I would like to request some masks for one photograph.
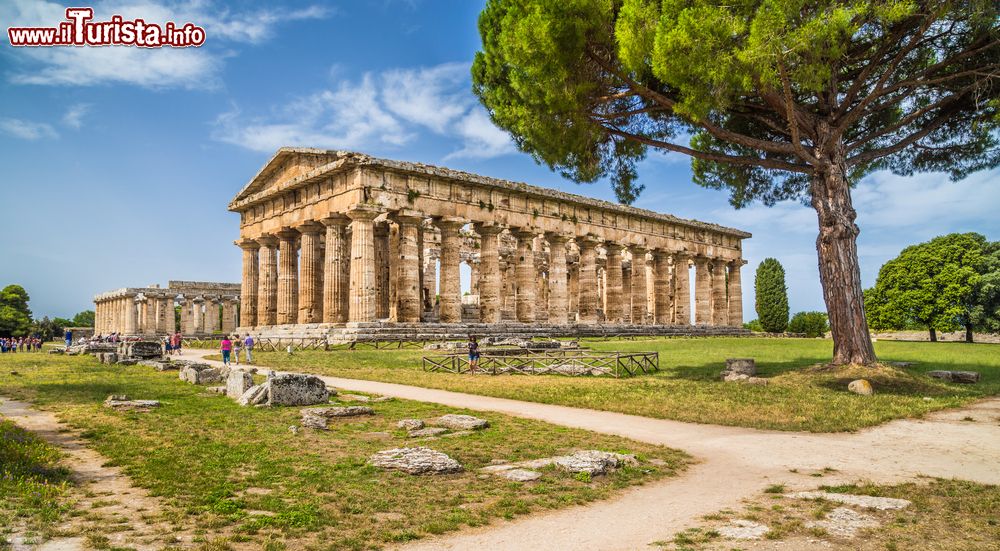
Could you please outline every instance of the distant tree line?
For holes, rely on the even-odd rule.
[[[899,255],[882,266],[874,286],[864,291],[864,301],[870,327],[876,331],[889,330],[922,329],[929,331],[930,341],[937,341],[937,331],[956,331],[964,328],[966,342],[973,342],[973,332],[1000,333],[1000,242],[991,242],[978,233],[951,233],[904,249]]]
[[[36,336],[45,340],[50,340],[55,336],[61,334],[65,327],[94,327],[95,313],[91,310],[87,310],[77,313],[72,319],[58,318],[50,319],[46,316],[39,320],[34,320],[28,304],[31,297],[21,285],[11,284],[0,290],[0,337],[9,337]]]

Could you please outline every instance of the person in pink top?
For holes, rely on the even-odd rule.
[[[230,357],[232,349],[232,342],[227,334],[222,340],[220,348],[222,352],[223,360],[224,365],[228,367],[230,363]]]

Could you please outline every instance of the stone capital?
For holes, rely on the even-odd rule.
[[[309,220],[304,222],[300,224],[295,228],[299,233],[304,234],[317,234],[324,231],[324,226],[320,223],[316,221]]]
[[[358,221],[369,221],[373,220],[383,212],[383,209],[370,205],[358,205],[346,212],[346,214],[351,220]]]
[[[336,226],[340,227],[345,226],[350,223],[351,219],[347,216],[343,214],[339,213],[332,213],[318,221],[326,226]]]
[[[259,249],[260,245],[257,241],[249,238],[245,238],[238,240],[234,241],[234,244],[244,250],[255,250]]]
[[[612,241],[605,241],[604,246],[606,250],[609,255],[620,254],[623,248],[622,244]]]
[[[544,237],[548,241],[550,245],[557,245],[561,244],[565,245],[570,239],[570,236],[556,232],[550,232],[545,232]]]
[[[268,234],[264,234],[256,238],[257,243],[262,247],[266,247],[271,248],[275,247],[278,243],[278,239],[274,235]]]
[[[738,269],[747,264],[749,262],[741,258],[737,259],[735,259],[729,262],[730,266],[735,269]]]
[[[401,225],[420,225],[426,216],[422,212],[410,209],[401,209],[394,212],[389,215],[392,220]]]
[[[481,236],[493,235],[493,236],[497,235],[502,232],[504,228],[501,226],[491,222],[487,223],[482,223],[478,222],[474,224],[474,230]]]
[[[581,249],[588,249],[595,248],[601,241],[592,235],[588,234],[583,236],[577,236],[575,239],[577,246]]]
[[[539,234],[538,230],[532,228],[522,227],[511,227],[510,230],[512,234],[519,240],[532,239]]]
[[[291,227],[282,227],[276,234],[278,238],[282,241],[292,241],[296,239],[300,236],[300,232],[296,229]]]
[[[721,258],[714,258],[710,260],[712,264],[717,267],[724,268],[729,264],[729,261],[725,259]]]
[[[201,303],[205,302],[205,298],[201,296],[197,296],[190,300],[193,302],[196,303]]]
[[[435,218],[433,222],[434,225],[441,230],[459,231],[467,222],[466,220],[460,217],[448,216],[444,216],[439,218]]]

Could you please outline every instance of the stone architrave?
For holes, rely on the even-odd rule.
[[[579,290],[578,299],[579,311],[578,316],[580,324],[596,324],[598,319],[598,300],[596,292],[597,283],[596,258],[596,246],[598,241],[591,236],[585,236],[577,239],[577,243],[580,250],[580,270],[578,286]]]
[[[326,226],[323,286],[323,322],[328,323],[344,323],[348,320],[349,276],[349,270],[345,270],[344,266],[350,264],[350,251],[347,241],[346,229],[351,219],[339,214],[322,219],[322,223]]]
[[[606,281],[605,318],[608,323],[623,323],[623,319],[622,246],[612,241],[605,244],[607,258],[606,267]]]
[[[728,325],[728,308],[726,282],[727,280],[727,261],[720,259],[713,259],[712,263],[712,325],[717,326],[724,326]]]
[[[728,320],[729,325],[736,327],[743,327],[743,313],[742,296],[741,277],[740,272],[742,267],[746,262],[742,259],[730,262],[729,269],[729,279]]]
[[[480,223],[475,225],[475,230],[480,236],[480,321],[484,323],[499,323],[501,311],[500,304],[500,273],[498,245],[498,236],[502,230],[501,226]]]
[[[415,211],[404,210],[394,214],[393,219],[399,224],[399,236],[398,267],[396,275],[397,317],[400,322],[411,323],[420,322],[422,309],[422,302],[419,272],[421,268],[419,261],[418,236],[423,218],[421,214]]]
[[[695,278],[695,323],[698,325],[708,325],[712,322],[711,310],[712,278],[709,269],[710,262],[708,258],[699,256],[694,258],[694,262],[696,271]]]
[[[673,261],[674,269],[674,323],[681,325],[691,325],[690,302],[689,256],[683,253],[675,253]]]
[[[346,213],[351,220],[351,259],[349,293],[349,322],[370,322],[376,320],[376,292],[377,278],[375,261],[374,218],[381,213],[378,209],[365,205],[360,205]]]
[[[670,274],[669,254],[661,249],[653,250],[654,289],[654,310],[653,314],[655,323],[659,325],[669,324],[673,322],[673,306],[671,299],[673,295]]]
[[[277,304],[278,282],[277,248],[278,242],[277,238],[271,235],[263,235],[256,240],[260,246],[259,255],[260,266],[259,271],[259,282],[257,316],[257,325],[272,326],[277,324]]]
[[[285,228],[277,233],[279,240],[279,261],[277,303],[277,321],[278,325],[294,324],[298,322],[299,277],[298,270],[298,250],[299,232],[290,228]]]
[[[322,234],[324,229],[322,225],[316,222],[306,222],[296,228],[301,235],[300,242],[301,251],[298,300],[298,323],[318,323],[322,321],[322,313],[323,269],[321,249]]]
[[[631,324],[645,324],[647,313],[647,282],[646,263],[645,259],[647,251],[646,247],[638,246],[630,246],[629,250],[632,256],[631,291],[632,295],[631,300]]]
[[[562,325],[567,324],[569,308],[568,299],[568,276],[566,254],[567,237],[556,233],[547,233],[546,238],[549,244],[549,276],[548,280],[549,288],[548,321],[553,324]]]
[[[462,305],[460,271],[461,258],[460,254],[461,240],[460,231],[465,222],[463,219],[452,217],[445,217],[435,222],[441,234],[440,271],[440,322],[445,323],[461,323]]]
[[[515,307],[517,320],[523,323],[531,323],[535,321],[535,302],[536,298],[535,285],[537,274],[534,264],[534,252],[532,247],[536,232],[528,229],[516,229],[513,233],[517,240],[517,261],[515,272],[517,290]]]
[[[260,245],[255,240],[244,239],[235,242],[242,250],[242,266],[240,323],[241,327],[251,327],[257,325],[258,292],[259,282],[259,268],[258,261]]]

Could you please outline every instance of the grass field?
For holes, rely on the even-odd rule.
[[[31,401],[80,431],[87,442],[164,503],[163,523],[194,528],[219,550],[231,542],[270,543],[268,548],[368,549],[550,508],[558,508],[603,498],[621,488],[676,474],[690,461],[679,451],[498,414],[476,414],[489,420],[492,427],[471,435],[430,441],[409,439],[395,426],[398,419],[430,417],[462,410],[402,400],[373,404],[377,416],[333,422],[329,432],[302,430],[294,436],[288,428],[299,423],[298,408],[242,408],[234,402],[178,380],[176,373],[158,373],[146,367],[103,366],[92,358],[21,354],[0,356],[0,393],[7,397]],[[29,471],[25,483],[0,483],[0,521],[17,516],[36,523],[39,531],[59,517],[59,492],[29,500],[39,484],[64,484],[51,450],[8,424],[0,425],[0,460],[16,459],[19,471]],[[551,469],[535,484],[512,483],[494,476],[480,477],[477,469],[497,459],[516,460],[542,457],[588,448],[639,454],[640,465],[590,480]],[[377,470],[365,462],[375,451],[409,445],[425,445],[447,453],[465,465],[465,473],[438,477],[421,477]],[[162,400],[164,406],[147,413],[112,412],[100,405],[108,394],[126,394],[134,398]]]
[[[0,548],[4,547],[5,536],[17,529],[30,541],[44,540],[66,511],[65,497],[68,490],[68,471],[59,464],[60,452],[37,437],[8,421],[0,419]]]
[[[826,432],[854,430],[896,418],[918,416],[931,411],[963,405],[976,399],[1000,393],[1000,345],[954,343],[876,342],[880,360],[917,362],[915,366],[904,370],[881,370],[877,372],[804,373],[802,369],[829,361],[832,346],[829,340],[801,339],[698,338],[584,342],[597,350],[659,351],[661,372],[631,379],[588,378],[552,376],[478,376],[423,372],[420,357],[435,353],[413,350],[300,351],[291,356],[276,352],[257,354],[258,363],[276,368],[338,376],[393,382],[521,400],[581,407],[676,420],[769,429]],[[719,374],[726,358],[756,358],[759,374],[771,380],[767,387],[720,382]],[[945,384],[922,374],[933,369],[972,370],[982,372],[982,381],[975,385]],[[868,376],[876,388],[876,396],[866,397],[850,394],[845,388],[851,377]]]

